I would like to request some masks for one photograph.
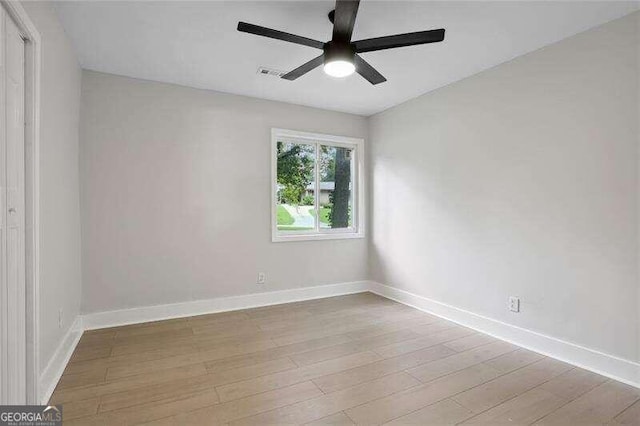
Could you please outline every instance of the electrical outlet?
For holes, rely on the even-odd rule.
[[[58,327],[61,328],[63,327],[63,321],[64,315],[63,309],[59,309],[58,314]]]
[[[264,272],[260,272],[258,273],[257,284],[265,284],[266,279],[266,275]]]
[[[513,312],[520,312],[520,299],[517,297],[512,297],[509,297],[509,310]]]

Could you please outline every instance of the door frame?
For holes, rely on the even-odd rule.
[[[26,403],[31,404],[41,404],[40,377],[39,338],[39,192],[40,96],[41,48],[41,36],[21,4],[16,1],[0,0],[0,4],[15,22],[25,39],[25,203],[25,258],[26,314],[24,319],[26,334]]]

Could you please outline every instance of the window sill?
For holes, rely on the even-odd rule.
[[[272,235],[272,242],[287,242],[304,241],[327,240],[352,239],[360,239],[365,237],[364,233],[345,232],[343,233],[329,233],[307,234],[292,234],[288,235],[284,234]]]

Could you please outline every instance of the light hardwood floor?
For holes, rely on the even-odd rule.
[[[543,425],[640,424],[640,390],[512,345],[369,293],[345,296],[85,332],[49,403],[63,405],[65,424],[151,424],[156,425],[263,424],[539,424]]]

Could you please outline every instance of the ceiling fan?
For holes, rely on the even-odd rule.
[[[438,42],[444,41],[445,29],[429,30],[374,38],[355,41],[351,41],[352,34],[359,5],[359,0],[336,0],[336,8],[328,14],[329,19],[333,24],[333,32],[332,39],[325,43],[312,39],[280,31],[243,22],[238,23],[238,31],[244,32],[303,45],[323,50],[322,54],[286,74],[280,77],[289,80],[294,80],[323,64],[325,73],[334,77],[346,77],[356,71],[373,85],[385,82],[386,78],[362,58],[359,53],[416,45]]]

